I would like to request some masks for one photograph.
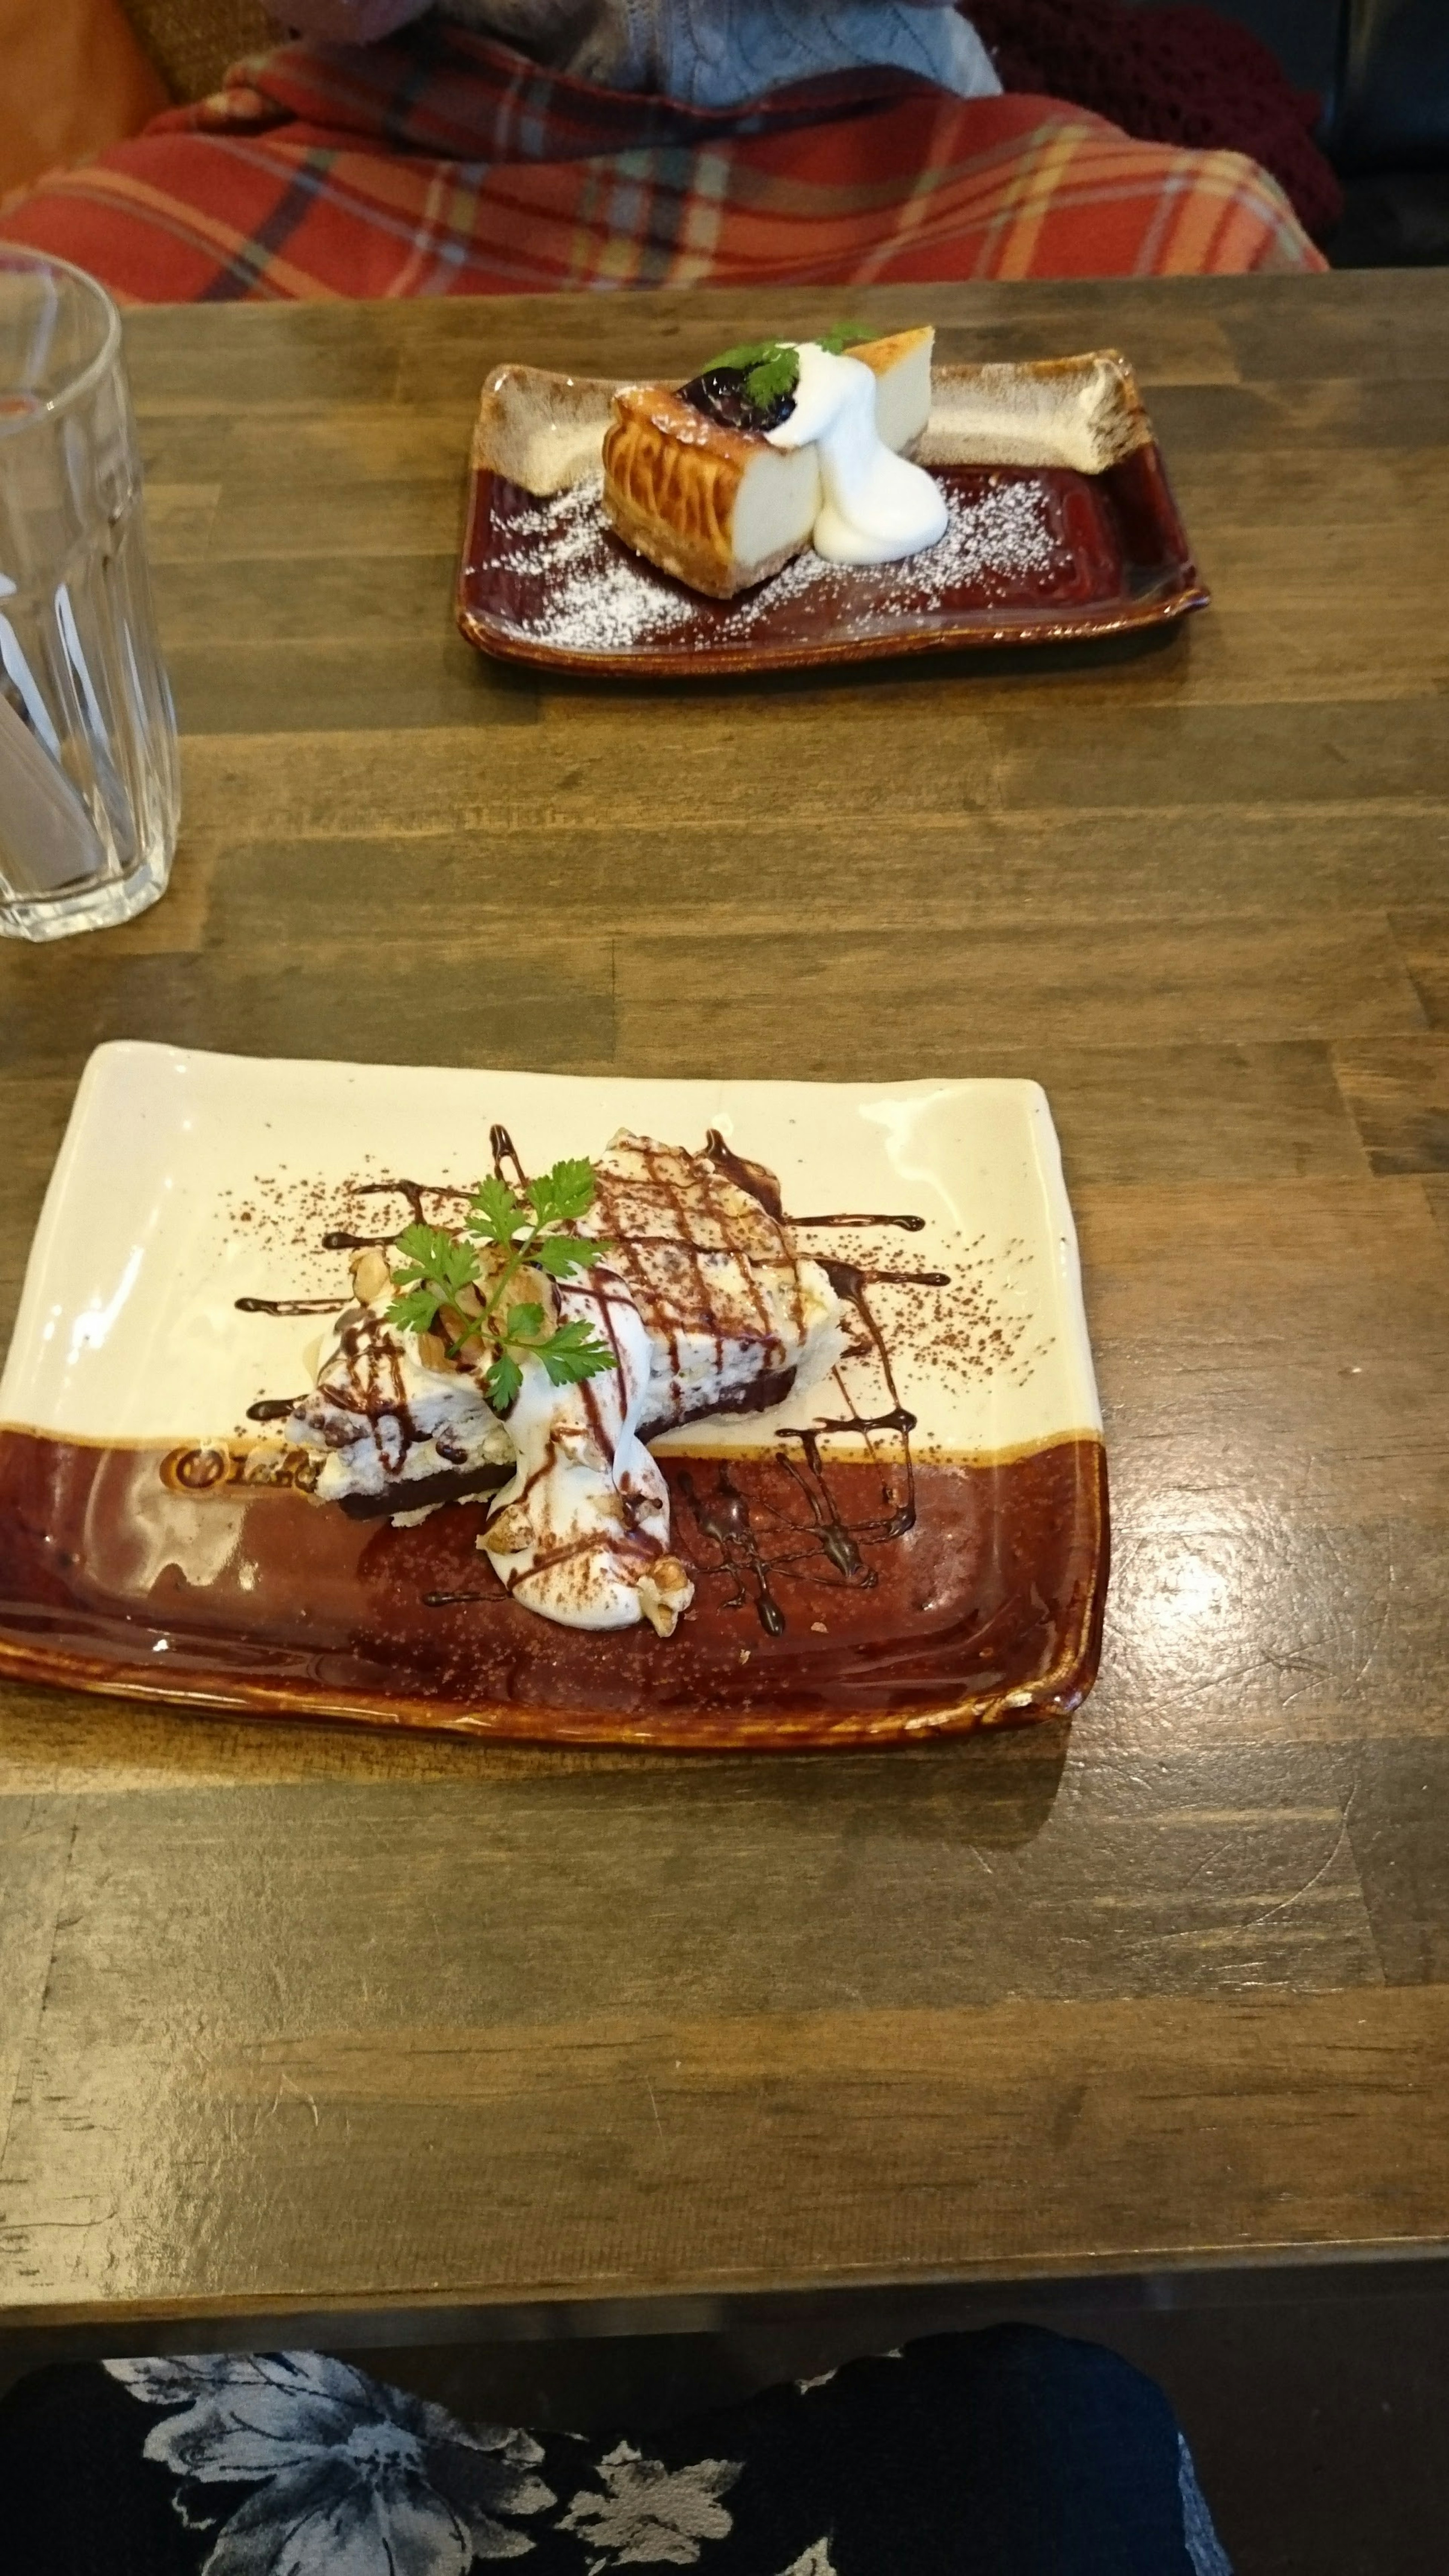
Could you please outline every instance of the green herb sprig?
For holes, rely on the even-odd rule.
[[[483,1381],[494,1411],[505,1412],[521,1390],[523,1359],[538,1358],[553,1385],[576,1383],[617,1366],[616,1356],[583,1319],[567,1322],[548,1333],[543,1306],[533,1301],[503,1305],[509,1286],[526,1266],[558,1280],[592,1267],[609,1245],[563,1231],[587,1213],[595,1198],[595,1173],[586,1159],[564,1160],[517,1192],[495,1174],[478,1185],[458,1232],[421,1222],[410,1225],[396,1239],[399,1262],[390,1275],[399,1293],[387,1309],[387,1322],[415,1333],[432,1332],[445,1308],[466,1328],[446,1343],[451,1358],[476,1338],[492,1355]],[[464,1291],[482,1289],[491,1280],[476,1317],[458,1305]]]
[[[794,393],[799,378],[799,351],[797,345],[776,340],[739,344],[709,361],[701,373],[707,375],[721,368],[744,371],[746,395],[757,410],[767,413],[779,400]],[[835,356],[872,336],[869,330],[847,322],[816,335],[820,348]]]

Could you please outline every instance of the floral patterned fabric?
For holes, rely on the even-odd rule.
[[[437,2407],[379,2385],[339,2360],[311,2352],[255,2357],[222,2355],[112,2362],[108,2373],[146,2406],[170,2409],[144,2438],[143,2458],[164,2466],[178,2482],[172,2504],[188,2530],[208,2534],[208,2576],[322,2576],[462,2576],[479,2561],[523,2556],[534,2545],[526,2523],[557,2501],[536,2470],[543,2451],[526,2433],[488,2428],[470,2431]],[[229,2513],[212,2501],[208,2489],[249,2485],[247,2499]]]
[[[1027,2327],[935,2339],[650,2435],[587,2437],[462,2424],[439,2406],[374,2380],[341,2359],[314,2353],[151,2358],[40,2373],[0,2405],[0,2521],[15,2576],[463,2576],[496,2560],[529,2558],[536,2576],[611,2576],[622,2568],[700,2568],[702,2576],[1231,2576],[1166,2399],[1116,2356]]]

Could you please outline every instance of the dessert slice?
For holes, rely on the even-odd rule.
[[[729,427],[695,408],[683,394],[662,387],[642,386],[620,389],[603,446],[605,515],[625,543],[695,590],[726,598],[780,570],[808,541],[821,501],[819,467],[813,447],[790,452],[776,451],[759,433]]]
[[[594,1164],[595,1198],[581,1229],[609,1242],[609,1265],[627,1284],[648,1338],[651,1365],[640,1417],[643,1439],[713,1413],[765,1410],[829,1372],[842,1354],[845,1308],[820,1264],[802,1255],[782,1208],[774,1176],[733,1156],[718,1140],[702,1155],[621,1130]]]
[[[667,1429],[720,1412],[764,1410],[828,1371],[842,1354],[844,1308],[822,1268],[799,1253],[772,1175],[719,1149],[699,1155],[623,1131],[593,1165],[594,1195],[579,1230],[608,1246],[604,1258],[554,1291],[562,1319],[588,1325],[613,1351],[616,1366],[574,1386],[552,1387],[536,1363],[528,1363],[507,1421],[519,1464],[477,1543],[519,1604],[567,1626],[615,1630],[645,1620],[666,1638],[694,1597],[692,1579],[670,1549],[669,1489],[645,1442]]]
[[[366,1247],[353,1263],[353,1295],[321,1349],[314,1389],[290,1410],[287,1437],[326,1453],[314,1490],[321,1499],[406,1520],[437,1502],[503,1485],[477,1544],[518,1604],[566,1626],[615,1630],[645,1621],[667,1638],[693,1598],[689,1571],[671,1552],[669,1487],[645,1443],[663,1431],[714,1413],[767,1410],[833,1368],[844,1350],[844,1307],[823,1267],[801,1254],[772,1173],[737,1156],[713,1133],[703,1154],[622,1131],[594,1165],[563,1162],[541,1180],[485,1181],[457,1231],[415,1222],[389,1247]]]
[[[770,577],[806,546],[824,501],[818,447],[773,445],[769,433],[788,419],[799,369],[799,347],[786,343],[733,352],[679,390],[647,385],[622,388],[615,396],[603,446],[605,515],[625,543],[691,587],[724,598]],[[930,413],[932,329],[925,327],[854,345],[848,354],[876,376],[875,430],[883,445],[899,453],[918,440]]]

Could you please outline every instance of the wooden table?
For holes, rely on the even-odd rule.
[[[130,929],[0,958],[1,1234],[6,1321],[81,1063],[96,1041],[127,1034],[253,1051],[676,1074],[824,1077],[1030,1072],[1050,1089],[1079,1220],[1110,1448],[1117,1556],[1101,1684],[1072,1728],[849,1760],[593,1757],[234,1722],[15,1689],[0,1699],[0,2324],[93,2324],[103,2346],[201,2318],[244,2342],[263,2319],[508,2312],[533,2304],[1426,2251],[1449,2229],[1449,597],[1449,277],[1428,274],[853,294],[882,323],[935,313],[947,355],[1052,353],[1117,342],[1137,361],[1216,606],[1168,649],[1104,664],[1043,657],[709,690],[551,686],[480,662],[451,633],[450,596],[469,420],[484,369],[505,354],[596,369],[673,369],[760,325],[800,331],[840,299],[679,297],[147,312],[128,323],[168,648],[185,729],[186,824],[172,894]]]

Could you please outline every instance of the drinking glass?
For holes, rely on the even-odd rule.
[[[174,710],[158,643],[144,538],[140,468],[116,308],[100,285],[67,263],[0,242],[0,933],[38,941],[123,922],[159,898],[168,881],[180,814]]]

